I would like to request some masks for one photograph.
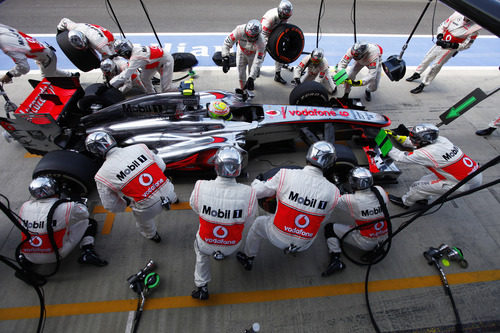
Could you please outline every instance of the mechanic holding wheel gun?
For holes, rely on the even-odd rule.
[[[100,158],[105,158],[104,163],[95,175],[97,189],[104,208],[113,212],[122,212],[130,204],[136,220],[136,224],[142,236],[157,243],[162,241],[157,229],[154,218],[161,213],[163,208],[170,209],[170,204],[178,202],[174,186],[164,174],[166,166],[163,160],[155,154],[144,144],[136,144],[122,148],[117,146],[114,138],[106,132],[95,132],[88,135],[85,142],[87,150]]]
[[[353,46],[348,49],[343,57],[336,66],[336,70],[346,69],[353,58],[356,62],[347,69],[348,78],[345,82],[345,90],[343,98],[347,99],[351,89],[351,86],[366,86],[365,93],[365,98],[367,101],[371,101],[371,93],[377,90],[381,76],[381,59],[383,51],[379,45],[365,42],[356,42]],[[361,80],[355,80],[357,75],[363,67],[367,67],[368,73],[366,77]]]
[[[272,244],[288,253],[293,254],[307,250],[312,244],[323,221],[327,220],[337,204],[340,197],[340,190],[325,178],[323,174],[334,165],[336,158],[335,146],[325,141],[319,141],[310,146],[306,156],[307,165],[302,169],[282,169],[269,180],[264,182],[257,179],[252,182],[252,186],[255,190],[258,199],[276,195],[277,207],[275,215],[258,216],[247,234],[244,252],[237,252],[237,259],[247,271],[252,269],[254,259],[258,252],[262,240],[267,237]]]
[[[384,211],[381,204],[386,205],[389,200],[387,195],[383,188],[379,186],[373,186],[373,178],[371,173],[368,169],[360,167],[354,167],[349,174],[349,182],[351,189],[355,192],[343,194],[340,199],[337,207],[349,212],[354,221],[351,225],[340,223],[329,223],[325,225],[324,232],[330,256],[330,262],[322,276],[329,276],[344,269],[346,265],[340,260],[341,250],[340,240],[348,231],[349,233],[344,239],[344,241],[363,251],[371,251],[384,239],[388,232],[387,223],[384,219]],[[369,224],[356,230],[349,232],[353,227],[365,225],[363,224]],[[380,201],[374,191],[378,191],[383,202]],[[378,221],[375,223],[368,223]]]
[[[290,1],[286,0],[282,0],[277,8],[273,8],[267,11],[264,15],[261,20],[262,27],[262,31],[265,41],[266,45],[267,45],[269,37],[272,32],[278,25],[286,23],[293,13],[293,7]],[[283,64],[275,60],[275,72],[274,81],[282,84],[286,84],[286,82],[281,76],[281,69],[283,68]]]
[[[461,149],[444,137],[439,135],[439,131],[438,127],[432,124],[423,123],[407,129],[405,134],[403,129],[398,128],[398,134],[391,131],[385,131],[405,147],[413,148],[414,150],[410,152],[405,152],[393,147],[388,154],[394,161],[420,165],[427,167],[432,173],[425,175],[411,185],[409,190],[401,197],[389,195],[390,201],[395,204],[406,209],[417,203],[427,204],[427,200],[434,196],[438,196],[445,193],[473,172],[479,168],[478,163],[463,153]],[[480,173],[459,188],[457,193],[474,189],[482,184],[482,174]]]
[[[223,72],[227,73],[230,67],[229,62],[229,55],[234,44],[237,43],[236,62],[239,76],[240,88],[246,92],[251,97],[253,98],[254,82],[260,70],[264,58],[265,50],[265,41],[263,36],[261,23],[254,19],[245,24],[238,25],[226,38],[223,44],[221,53]],[[248,80],[247,75],[246,71],[248,71]]]
[[[22,205],[19,215],[23,222],[24,226],[31,233],[31,237],[28,241],[23,233],[23,243],[21,247],[22,263],[39,264],[54,263],[65,257],[80,243],[81,253],[78,262],[82,264],[89,264],[101,267],[107,265],[107,261],[100,258],[94,248],[94,242],[97,231],[97,222],[89,217],[89,213],[85,204],[72,200],[66,200],[60,201],[60,190],[56,181],[52,177],[43,176],[33,179],[29,186],[29,192],[33,198]]]
[[[67,18],[63,18],[57,26],[57,31],[63,31],[68,30],[68,41],[76,50],[84,50],[90,47],[91,49],[96,51],[101,54],[102,59],[108,58],[114,54],[113,44],[114,40],[114,37],[112,33],[106,29],[98,25],[85,23],[76,23]]]
[[[217,152],[214,160],[215,170],[218,177],[214,180],[198,180],[190,197],[190,204],[194,212],[199,215],[199,227],[194,244],[194,249],[196,256],[196,262],[194,276],[194,280],[196,288],[192,293],[192,297],[196,299],[205,300],[209,298],[207,283],[211,281],[210,266],[210,257],[213,256],[217,260],[221,260],[235,252],[240,245],[245,224],[252,223],[257,212],[257,201],[255,192],[250,186],[236,183],[236,179],[240,174],[242,166],[243,158],[238,149],[232,146],[223,146]]]
[[[328,93],[332,94],[336,92],[336,87],[330,74],[329,70],[329,66],[328,62],[324,56],[324,50],[321,48],[315,48],[310,55],[307,55],[301,59],[300,63],[295,67],[294,72],[294,79],[291,84],[298,85],[302,82],[307,81],[311,81],[313,80],[324,85],[328,92]],[[303,75],[304,70],[305,74]]]
[[[9,26],[0,23],[0,49],[15,62],[15,67],[6,72],[0,79],[0,83],[7,83],[12,82],[12,78],[27,74],[30,70],[30,66],[28,62],[28,58],[33,59],[40,68],[42,77],[67,77],[76,76],[77,74],[57,69],[57,59],[54,48],[38,41],[34,38]]]
[[[436,44],[428,51],[421,63],[417,67],[413,75],[405,80],[410,82],[420,78],[422,74],[433,61],[434,63],[429,70],[424,76],[421,84],[409,92],[416,94],[420,93],[424,90],[425,86],[429,85],[447,61],[456,55],[460,51],[468,49],[476,39],[481,28],[480,26],[458,12],[455,12],[438,27]]]

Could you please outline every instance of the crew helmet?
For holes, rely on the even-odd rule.
[[[53,178],[46,176],[41,176],[32,180],[29,186],[29,191],[32,196],[37,199],[42,199],[54,196],[54,195],[58,194],[59,191],[57,183]]]
[[[409,136],[412,143],[418,147],[422,147],[432,143],[436,142],[439,136],[439,131],[438,127],[432,124],[428,123],[423,123],[415,126],[409,129]]]
[[[278,8],[278,15],[281,20],[285,20],[290,18],[292,16],[293,12],[293,6],[290,1],[286,0],[282,0],[279,5]]]
[[[262,30],[262,26],[260,22],[256,19],[252,19],[246,24],[245,29],[245,33],[250,41],[254,41],[258,39],[258,37]]]
[[[116,146],[116,141],[111,135],[106,132],[102,131],[98,131],[88,135],[85,141],[85,145],[87,150],[92,153],[96,155],[101,157],[105,157],[107,152],[112,148]]]
[[[312,51],[311,56],[311,62],[317,64],[323,59],[324,55],[324,50],[321,48],[316,48]]]
[[[364,42],[356,42],[351,48],[351,53],[352,57],[356,60],[360,60],[366,54],[368,50],[368,44]]]
[[[216,172],[218,176],[223,177],[234,178],[240,175],[243,162],[243,156],[237,148],[233,146],[224,146],[219,148],[215,155],[214,163]]]
[[[127,59],[130,59],[133,48],[133,45],[129,40],[125,39],[118,39],[114,41],[114,49],[115,53]]]
[[[324,141],[318,141],[309,147],[306,157],[306,161],[310,163],[311,165],[316,166],[324,170],[332,167],[336,160],[336,152],[335,148],[331,143]]]
[[[356,167],[350,170],[348,179],[352,189],[355,190],[362,190],[370,188],[373,184],[373,178],[371,173],[368,169],[361,167]]]
[[[215,100],[211,102],[210,103],[208,107],[208,114],[210,118],[217,119],[230,120],[232,119],[232,115],[230,111],[230,107],[224,102],[221,100]]]
[[[114,72],[116,68],[116,65],[113,60],[112,60],[108,58],[102,61],[101,60],[100,67],[101,71],[106,74],[110,74]]]
[[[69,42],[75,49],[82,50],[86,49],[88,45],[88,40],[86,36],[80,31],[76,30],[70,30],[68,33],[68,40]]]

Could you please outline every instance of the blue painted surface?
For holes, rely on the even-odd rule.
[[[196,55],[200,66],[216,66],[211,59],[214,52],[220,49],[226,34],[160,34],[159,38],[163,46],[172,53],[177,52],[190,52]],[[478,38],[470,49],[463,51],[449,61],[446,66],[500,66],[500,38]],[[323,35],[318,43],[325,51],[325,55],[331,66],[335,65],[353,42],[353,36],[335,35]],[[413,36],[403,56],[407,66],[417,66],[433,44],[430,36]],[[376,43],[382,46],[384,52],[383,57],[384,61],[390,55],[399,55],[408,36],[404,35],[398,36],[358,36],[358,40]],[[55,36],[43,36],[31,35],[39,40],[48,43],[57,49],[58,61],[58,67],[62,69],[75,70],[75,67],[58,47]],[[149,35],[127,35],[132,42],[146,45],[158,43],[153,34]],[[316,36],[312,34],[306,34],[304,51],[310,51],[316,46]],[[1,51],[0,56],[0,71],[12,68],[13,62]],[[272,66],[274,62],[268,55],[263,66]],[[33,61],[29,59],[32,69],[38,69]]]

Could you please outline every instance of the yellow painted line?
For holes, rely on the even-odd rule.
[[[234,304],[255,303],[301,299],[306,299],[344,295],[359,294],[364,293],[364,282],[296,288],[215,294],[211,294],[209,300],[205,301],[194,300],[191,296],[181,296],[157,298],[148,298],[144,310],[173,309],[225,305]],[[46,305],[47,317],[52,317],[76,315],[135,311],[138,302],[134,299],[81,303]],[[373,281],[369,283],[369,292],[391,291],[441,286],[441,280],[437,274],[432,276]],[[447,278],[450,285],[476,283],[500,280],[500,270],[490,270],[464,273],[448,274]],[[0,320],[16,320],[32,318],[39,318],[39,306],[28,306],[26,307],[0,308]]]
[[[104,221],[104,225],[101,232],[103,234],[109,234],[111,231],[114,221],[115,217],[115,213],[109,211],[105,209],[102,205],[97,205],[99,206],[95,206],[93,210],[93,214],[106,214],[105,220]],[[191,209],[191,208],[188,202],[180,202],[177,204],[172,204],[171,206],[171,210],[186,210]],[[125,211],[126,212],[132,212],[132,209],[128,206]]]
[[[28,153],[25,153],[24,158],[41,158],[42,156],[40,155]]]

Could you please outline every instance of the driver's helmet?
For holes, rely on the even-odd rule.
[[[311,55],[311,59],[310,57],[312,63],[317,64],[323,59],[324,55],[324,50],[321,48],[316,48],[312,51]]]
[[[32,196],[37,199],[42,199],[46,198],[51,197],[59,193],[59,189],[56,180],[51,177],[45,176],[41,176],[32,180],[29,186],[29,191]]]
[[[96,155],[101,157],[105,157],[107,152],[112,148],[116,146],[116,141],[111,135],[106,132],[102,131],[98,131],[88,135],[85,141],[85,145],[87,150],[92,153]]]
[[[312,165],[320,168],[324,170],[332,167],[336,160],[336,152],[335,148],[331,143],[324,141],[319,141],[314,143],[314,144],[310,146],[306,156],[306,161]]]
[[[286,20],[290,18],[292,16],[293,12],[293,7],[290,1],[286,0],[282,0],[279,5],[278,8],[278,15],[281,20]]]
[[[86,49],[88,45],[88,41],[86,36],[80,31],[76,30],[70,30],[68,33],[68,40],[69,42],[75,49],[82,50]]]
[[[409,129],[409,136],[411,141],[414,145],[418,147],[422,147],[432,143],[436,142],[439,136],[439,131],[438,127],[432,124],[428,123],[422,123],[410,128]]]
[[[364,42],[356,42],[351,48],[351,53],[352,57],[356,60],[358,60],[362,59],[367,52],[368,50],[368,44]]]
[[[224,102],[221,100],[214,100],[209,104],[208,109],[208,114],[210,118],[215,119],[231,120],[232,119],[232,115],[230,111],[230,107]]]
[[[257,40],[260,33],[261,33],[262,29],[261,23],[257,20],[256,19],[252,19],[246,24],[245,29],[245,33],[248,38],[249,41],[255,41]]]
[[[233,146],[226,146],[219,148],[215,155],[214,163],[216,172],[218,176],[223,177],[234,178],[240,175],[243,162],[243,158],[241,154],[237,148]]]
[[[116,68],[116,65],[114,61],[108,58],[108,59],[101,61],[100,66],[101,71],[105,74],[109,75],[115,72]]]
[[[114,49],[115,53],[127,59],[130,59],[132,53],[133,47],[133,43],[126,39],[116,39],[114,43]]]
[[[361,167],[354,167],[349,173],[349,177],[348,177],[350,185],[353,190],[362,190],[370,188],[373,184],[373,178],[371,173],[368,169]]]

